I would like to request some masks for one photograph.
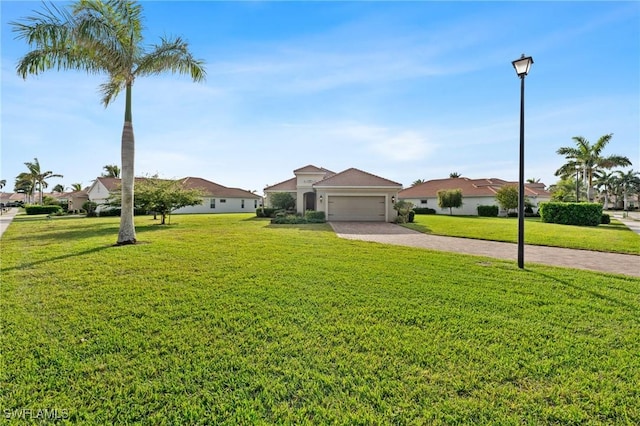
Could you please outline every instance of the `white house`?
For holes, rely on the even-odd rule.
[[[201,178],[193,177],[187,177],[179,180],[184,188],[192,189],[197,188],[203,191],[203,202],[199,205],[185,207],[175,210],[172,214],[203,213],[232,213],[253,212],[260,204],[261,197],[248,191],[236,188],[229,188]],[[114,191],[118,191],[120,187],[120,178],[115,178],[99,177],[92,184],[87,191],[90,200],[98,204],[97,211],[106,208],[104,205],[110,193]],[[147,178],[136,178],[136,182],[142,181]]]
[[[337,173],[324,168],[310,165],[294,170],[295,177],[268,187],[264,189],[266,197],[265,205],[270,206],[270,195],[279,192],[290,192],[296,200],[296,209],[300,214],[307,210],[324,211],[328,221],[379,221],[392,222],[396,217],[396,212],[393,208],[393,204],[398,197],[398,193],[402,188],[402,184],[353,168]]]
[[[461,189],[463,198],[463,207],[452,209],[452,215],[477,215],[477,207],[481,205],[492,205],[499,206],[495,196],[498,190],[504,186],[518,186],[518,182],[510,182],[496,178],[471,179],[465,177],[453,178],[431,180],[400,191],[398,195],[399,199],[413,203],[416,208],[432,208],[439,214],[449,214],[449,208],[442,209],[438,206],[437,191],[445,190]],[[550,201],[552,195],[545,188],[544,183],[525,183],[525,196],[534,206],[534,211],[540,202]],[[506,215],[507,211],[500,211],[500,215]]]

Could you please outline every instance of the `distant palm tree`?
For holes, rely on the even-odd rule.
[[[530,178],[525,181],[528,183],[540,183],[541,179],[539,178]]]
[[[21,172],[16,178],[14,189],[15,192],[25,194],[25,202],[29,203],[32,202],[32,199],[35,188],[35,185],[33,175],[27,172]]]
[[[618,182],[621,188],[623,196],[624,204],[624,210],[628,210],[628,199],[629,195],[634,194],[638,194],[640,191],[640,172],[635,172],[632,170],[625,172],[621,171],[617,171],[618,175]]]
[[[188,44],[180,38],[161,38],[161,43],[151,47],[150,52],[143,38],[143,27],[142,7],[133,0],[79,0],[70,6],[70,10],[60,9],[54,4],[44,6],[43,10],[19,22],[10,23],[20,39],[25,40],[33,49],[20,59],[17,66],[18,74],[24,78],[31,74],[37,75],[49,69],[79,70],[94,74],[105,73],[109,78],[100,86],[103,106],[108,107],[121,91],[125,90],[125,106],[124,123],[121,142],[122,178],[121,187],[122,194],[120,224],[117,244],[135,244],[136,236],[133,218],[134,198],[134,136],[132,122],[132,88],[135,78],[160,74],[164,72],[187,74],[195,81],[203,81],[206,73],[202,61],[194,59],[188,48]]]
[[[74,183],[70,185],[72,186],[71,187],[72,191],[81,191],[82,189],[82,184],[80,183]]]
[[[587,197],[590,202],[593,197],[593,181],[598,172],[620,166],[630,166],[631,162],[627,157],[616,155],[602,156],[602,152],[611,139],[614,134],[608,134],[599,138],[597,142],[593,145],[583,137],[579,136],[572,137],[577,147],[562,147],[557,150],[557,154],[562,155],[569,161],[559,168],[554,174],[566,178],[575,174],[577,169],[582,169],[585,182],[587,186]]]
[[[64,185],[60,184],[56,184],[58,185],[54,186],[52,190],[53,192],[62,193],[64,192]]]
[[[27,167],[29,171],[28,173],[30,176],[33,183],[33,188],[37,188],[39,192],[39,201],[42,205],[43,197],[43,190],[48,187],[47,180],[54,177],[58,177],[62,178],[64,176],[59,174],[55,174],[51,171],[42,171],[39,162],[35,157],[33,162],[26,162],[24,163]]]
[[[601,172],[594,182],[595,187],[604,195],[604,200],[603,209],[608,211],[609,205],[609,199],[613,192],[618,182],[617,176],[612,172]]]
[[[456,172],[453,172],[449,174],[449,178],[460,178],[461,176],[460,174]]]
[[[6,179],[2,179],[1,181],[0,179],[0,189],[4,188],[6,185]]]
[[[102,168],[106,171],[102,175],[102,177],[116,178],[120,178],[120,172],[121,172],[120,168],[116,165],[106,165]]]
[[[418,179],[414,181],[413,182],[411,186],[412,186],[412,187],[426,182],[426,181],[422,179]]]

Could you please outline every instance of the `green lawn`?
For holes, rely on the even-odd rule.
[[[525,218],[525,243],[529,244],[632,254],[640,254],[640,236],[613,218],[611,224],[594,227],[561,225],[541,222],[539,218]],[[413,223],[404,226],[429,234],[509,242],[517,242],[518,218],[478,217],[439,215],[416,215]]]
[[[16,218],[1,240],[0,336],[0,415],[43,409],[65,410],[66,423],[78,424],[503,424],[640,424],[640,278],[531,265],[520,271],[514,262],[339,239],[327,225],[275,226],[249,215],[173,216],[171,226],[157,226],[149,217],[137,217],[139,245],[114,248],[119,218],[69,219]]]

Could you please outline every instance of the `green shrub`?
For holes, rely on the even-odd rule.
[[[540,203],[539,211],[542,222],[582,226],[596,226],[600,224],[603,216],[602,209],[602,205],[598,203],[574,203],[552,202]]]
[[[28,205],[24,207],[27,215],[53,214],[55,214],[62,210],[59,205]]]
[[[431,208],[414,208],[413,210],[415,214],[426,215],[434,215],[436,214],[436,210]]]
[[[275,216],[271,221],[271,223],[276,224],[303,224],[308,223],[306,219],[300,215],[294,214],[287,214],[283,212],[278,212]]]
[[[269,217],[273,218],[274,217],[277,210],[278,209],[272,208],[258,208],[256,211],[256,216],[259,217]]]
[[[100,211],[98,214],[99,217],[109,217],[120,216],[121,212],[121,208],[108,208],[110,209],[105,209]],[[134,211],[134,215],[137,216],[142,215],[146,215],[147,211],[145,209],[135,208]]]
[[[605,214],[603,213],[601,217],[601,224],[610,224],[611,221],[610,216],[609,214]]]
[[[305,218],[308,224],[309,223],[322,223],[326,222],[325,212],[323,211],[319,211],[309,210],[305,212]]]
[[[413,223],[414,221],[415,214],[414,210],[410,210],[408,214],[408,221],[409,223]]]
[[[497,217],[499,212],[499,207],[495,205],[481,205],[477,207],[478,215],[478,216],[487,217]]]

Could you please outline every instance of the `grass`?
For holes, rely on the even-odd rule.
[[[594,227],[561,225],[541,222],[539,218],[525,218],[525,244],[560,247],[608,252],[632,254],[640,254],[640,236],[615,219],[611,219],[611,224]],[[409,228],[425,233],[439,235],[508,242],[517,242],[517,235],[518,223],[517,218],[479,217],[439,215],[416,215],[413,223],[403,225]]]
[[[640,278],[531,265],[522,271],[512,262],[340,239],[325,225],[273,225],[246,215],[173,216],[171,226],[158,226],[147,217],[136,218],[140,245],[114,248],[118,218],[29,220],[17,217],[2,238],[0,414],[42,409],[66,410],[61,424],[524,424],[639,424],[640,418]]]

